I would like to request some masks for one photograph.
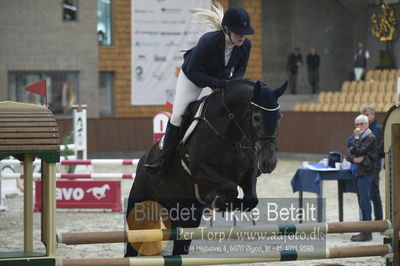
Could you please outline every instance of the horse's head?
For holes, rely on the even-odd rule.
[[[277,161],[276,155],[277,147],[276,140],[278,124],[281,117],[280,106],[277,99],[283,94],[287,87],[287,81],[280,87],[273,90],[267,87],[262,82],[257,81],[254,86],[254,91],[251,103],[253,106],[252,119],[252,123],[254,131],[253,136],[255,142],[257,153],[257,168],[263,173],[270,173],[275,169]]]

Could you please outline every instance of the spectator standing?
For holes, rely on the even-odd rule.
[[[368,50],[365,49],[363,43],[359,42],[357,45],[357,49],[355,54],[354,55],[354,70],[355,80],[360,81],[363,76],[368,66],[370,56]]]
[[[288,73],[289,87],[292,94],[296,94],[296,88],[298,72],[299,67],[303,65],[303,61],[302,56],[300,52],[300,49],[296,47],[289,55],[288,57],[287,66]]]
[[[366,106],[362,108],[361,113],[362,114],[368,117],[369,127],[376,139],[377,145],[377,151],[376,168],[373,176],[372,177],[371,189],[370,194],[370,199],[373,203],[373,207],[375,220],[383,220],[383,211],[381,199],[379,186],[380,178],[379,174],[381,169],[381,160],[383,157],[383,150],[382,131],[382,127],[377,121],[375,117],[375,111],[371,106]],[[355,136],[351,136],[348,141],[348,147],[350,146]]]
[[[366,106],[362,108],[362,114],[368,117],[369,123],[369,128],[373,133],[376,139],[378,149],[377,153],[376,168],[372,179],[370,195],[371,200],[373,204],[373,208],[374,212],[375,220],[383,220],[383,212],[381,199],[380,194],[379,183],[380,179],[379,175],[381,168],[381,161],[383,152],[382,131],[382,127],[377,121],[375,117],[375,111],[372,107]]]
[[[356,127],[353,132],[353,138],[350,144],[346,158],[351,164],[351,170],[355,177],[354,181],[356,189],[358,201],[362,216],[362,221],[371,221],[371,210],[370,193],[372,180],[372,176],[374,175],[376,166],[377,146],[376,139],[368,124],[368,117],[361,114],[355,118],[355,125]],[[372,232],[361,232],[360,234],[352,236],[351,241],[370,241],[372,238]]]
[[[310,53],[307,55],[306,64],[307,62],[308,79],[312,89],[312,94],[315,94],[319,89],[319,72],[320,58],[318,54],[317,53],[315,48],[311,48]]]

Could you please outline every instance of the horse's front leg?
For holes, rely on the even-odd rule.
[[[202,164],[195,173],[194,177],[198,184],[200,189],[200,193],[205,202],[206,206],[219,210],[223,210],[231,208],[231,203],[237,198],[238,194],[237,187],[236,183],[228,179],[220,174],[212,168],[204,164]]]
[[[235,201],[235,205],[239,203],[239,206],[235,206],[237,210],[238,209],[242,211],[250,211],[256,207],[258,203],[258,200],[256,188],[257,178],[258,172],[257,168],[251,168],[241,179],[239,185],[242,189],[244,194],[244,196],[242,200]]]

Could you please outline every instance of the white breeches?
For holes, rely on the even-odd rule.
[[[191,81],[187,78],[183,71],[181,70],[178,77],[176,88],[175,99],[173,105],[172,115],[170,119],[170,123],[174,125],[180,127],[182,120],[182,116],[188,104],[196,100],[200,97],[210,94],[212,92],[211,88],[207,87],[203,89],[197,86]]]
[[[356,67],[355,69],[354,67],[355,80],[359,81],[360,80],[361,80],[362,75],[364,71],[364,68],[362,68]]]

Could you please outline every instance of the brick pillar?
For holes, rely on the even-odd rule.
[[[248,11],[251,18],[252,27],[255,29],[255,34],[248,37],[252,40],[252,49],[248,66],[247,70],[246,77],[253,78],[259,80],[263,80],[262,73],[262,57],[263,59],[262,52],[262,0],[253,0],[249,1],[243,1],[243,7]]]

